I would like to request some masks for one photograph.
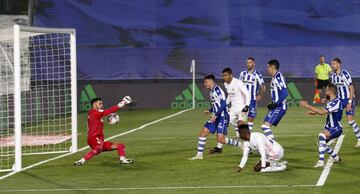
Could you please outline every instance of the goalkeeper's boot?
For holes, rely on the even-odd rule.
[[[131,158],[127,158],[125,159],[119,160],[120,162],[120,164],[128,164],[136,162],[135,161],[135,160]]]
[[[357,145],[356,143],[355,147],[360,148],[360,140],[358,140]]]
[[[209,150],[209,154],[213,154],[220,153],[218,154],[222,153],[222,148],[215,147]]]
[[[324,166],[324,161],[320,160],[319,160],[315,166],[314,164],[314,168],[323,168]]]
[[[83,166],[85,162],[85,161],[81,159],[81,160],[76,161],[74,164],[74,166]]]
[[[191,158],[188,159],[190,160],[202,160],[203,158],[203,156],[201,155],[197,155]]]

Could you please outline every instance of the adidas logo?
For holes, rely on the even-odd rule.
[[[170,105],[172,109],[186,109],[191,108],[193,107],[192,96],[192,84],[190,84],[189,87],[182,91],[182,94],[176,96],[173,102],[171,102],[171,105]],[[196,108],[210,108],[210,102],[205,100],[204,96],[203,95],[197,85],[195,85],[195,94]]]
[[[287,84],[288,92],[287,102],[288,106],[292,107],[296,107],[299,106],[299,101],[303,99],[303,98],[296,86],[295,83],[291,82]]]
[[[89,83],[88,85],[86,85],[82,91],[81,91],[79,103],[79,111],[88,111],[91,107],[91,103],[90,105],[91,99],[96,98],[96,96],[95,92],[93,88]]]

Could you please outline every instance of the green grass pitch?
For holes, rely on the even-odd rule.
[[[344,117],[343,122],[345,138],[340,151],[344,164],[334,164],[326,182],[323,187],[308,186],[300,187],[296,185],[315,185],[319,179],[322,169],[314,169],[313,166],[317,160],[317,147],[316,143],[319,132],[322,128],[325,117],[320,116],[310,117],[305,114],[305,110],[300,108],[290,108],[278,127],[272,128],[277,140],[285,149],[284,159],[289,161],[288,169],[282,172],[263,174],[253,172],[253,166],[258,159],[259,155],[251,155],[245,168],[241,173],[236,173],[235,169],[241,158],[242,152],[234,147],[224,146],[223,153],[216,155],[206,155],[203,161],[191,161],[187,159],[196,153],[197,141],[197,135],[207,118],[202,115],[202,110],[192,110],[137,131],[115,139],[114,142],[122,142],[126,144],[128,157],[136,158],[136,163],[131,165],[119,165],[116,151],[103,153],[94,157],[83,166],[73,166],[73,162],[81,158],[85,151],[50,162],[19,173],[0,181],[0,192],[7,192],[7,190],[31,190],[27,193],[39,193],[41,188],[43,193],[47,193],[51,191],[73,193],[200,193],[270,193],[355,193],[360,191],[360,149],[354,148],[356,140]],[[121,122],[115,126],[105,125],[106,137],[121,133],[166,116],[178,112],[175,110],[136,110],[138,111],[120,112]],[[79,114],[79,148],[86,146],[86,114]],[[22,163],[26,166],[57,155],[41,155],[39,156],[25,156]],[[254,130],[261,131],[260,127],[262,119],[265,114],[265,108],[259,108]],[[207,139],[206,150],[216,145],[214,134]],[[230,127],[228,136],[234,136],[234,129]],[[230,186],[247,186],[237,188]],[[119,188],[129,188],[120,191]],[[154,187],[162,187],[155,190]],[[196,189],[191,187],[202,187]],[[359,116],[360,111],[356,111]]]

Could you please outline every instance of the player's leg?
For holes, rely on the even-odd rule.
[[[117,151],[119,158],[119,162],[123,164],[133,163],[134,161],[134,159],[124,157],[126,156],[125,147],[125,145],[120,143],[104,142],[103,145],[103,151],[108,151],[117,150]]]
[[[249,107],[248,118],[248,122],[249,130],[252,131],[253,131],[254,122],[254,118],[256,118],[256,101],[254,100],[252,100]]]
[[[339,137],[342,133],[342,128],[336,127],[338,128],[325,129],[330,133],[330,137],[326,140],[331,140]],[[331,156],[330,160],[331,159],[335,162],[341,162],[341,158],[336,154],[338,153],[335,153],[331,147],[327,143],[326,148],[326,152]]]
[[[271,163],[270,164],[269,166],[262,170],[262,172],[267,172],[282,171],[286,170],[288,163],[289,162],[285,161],[280,162],[284,155],[284,151],[281,145],[274,141],[273,144],[273,151],[274,155],[272,156],[267,158],[267,162]]]
[[[355,147],[360,147],[360,131],[359,127],[354,119],[355,111],[355,103],[353,100],[352,105],[352,109],[350,111],[346,111],[346,115],[348,123],[353,129],[353,131],[357,139],[357,145],[356,143]],[[344,107],[345,109],[347,108],[345,107]]]
[[[230,138],[226,136],[227,134],[227,130],[228,124],[226,120],[227,119],[220,119],[218,123],[217,124],[217,141],[223,144],[231,145],[233,146],[242,147],[242,143],[237,140]]]
[[[314,168],[324,167],[324,162],[325,152],[327,147],[326,140],[330,138],[330,134],[329,131],[325,130],[323,130],[323,131],[319,133],[318,145],[319,159],[317,163],[317,164],[314,165]]]
[[[230,123],[234,128],[236,133],[238,133],[237,130],[237,125],[236,121],[238,120],[238,116],[235,112],[231,111],[229,113],[230,120],[229,118],[230,122]],[[223,143],[222,143],[218,141],[217,142],[217,146],[209,150],[209,154],[222,153]]]
[[[253,169],[254,169],[255,172],[260,172],[262,168],[261,164],[261,160],[259,160],[255,165]],[[266,162],[266,167],[270,166],[270,163],[268,162]]]
[[[285,114],[287,108],[285,108],[285,109],[281,106],[274,109],[270,110],[264,119],[264,122],[262,126],[261,127],[265,136],[269,139],[275,139],[271,129],[272,126],[277,126],[280,121]]]
[[[92,158],[96,155],[102,152],[102,144],[103,142],[99,139],[97,138],[93,140],[89,140],[88,143],[91,148],[91,150],[85,154],[82,158],[74,163],[74,165],[84,165],[84,163]]]
[[[197,155],[191,158],[188,159],[191,160],[198,160],[203,159],[203,153],[206,143],[206,138],[209,133],[214,133],[215,131],[215,124],[208,121],[201,130],[199,134],[198,141],[197,151]]]

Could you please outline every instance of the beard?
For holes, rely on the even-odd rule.
[[[330,100],[330,96],[328,95],[327,95],[324,97],[328,100]]]

